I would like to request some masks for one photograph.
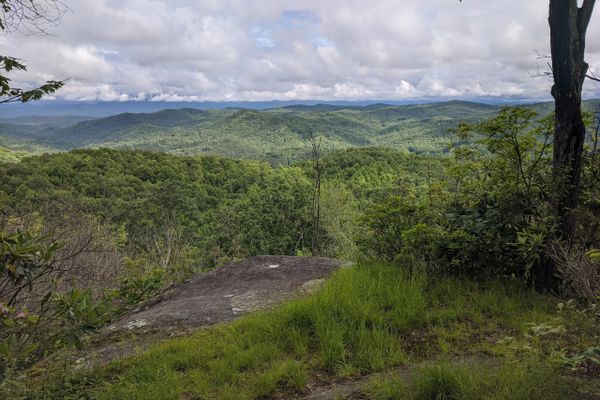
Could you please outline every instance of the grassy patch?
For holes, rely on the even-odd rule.
[[[455,355],[477,352],[500,354],[504,349],[497,344],[507,337],[519,336],[523,334],[528,323],[539,323],[554,318],[557,300],[551,297],[539,295],[515,283],[496,281],[481,283],[466,280],[444,279],[428,285],[428,331],[430,336],[427,341],[430,347],[423,354],[425,358],[438,354]]]
[[[484,399],[527,400],[548,400],[570,398],[570,394],[556,369],[544,364],[511,364],[497,368],[475,363],[471,364],[448,364],[443,363],[435,366],[426,367],[416,370],[410,377],[402,375],[380,377],[369,382],[364,389],[364,394],[369,398],[375,400],[472,400]]]
[[[426,322],[426,303],[423,280],[407,276],[398,269],[384,265],[339,270],[321,291],[311,297],[284,305],[275,310],[250,315],[233,323],[201,331],[189,338],[173,340],[156,347],[145,354],[114,364],[103,370],[96,371],[100,380],[110,382],[95,391],[99,399],[166,399],[193,398],[248,399],[270,396],[284,396],[302,391],[315,370],[330,375],[353,375],[367,373],[400,364],[409,360],[403,350],[402,335]]]
[[[420,277],[408,275],[399,268],[383,264],[358,266],[337,271],[321,291],[310,297],[285,304],[273,310],[249,315],[231,323],[203,330],[189,337],[166,342],[141,355],[87,373],[84,382],[98,382],[87,389],[71,383],[78,396],[91,395],[100,399],[233,399],[286,398],[304,392],[307,384],[313,379],[332,379],[369,374],[444,354],[467,354],[485,346],[494,346],[495,337],[522,332],[524,323],[546,318],[553,305],[551,300],[508,284],[492,283],[485,285],[446,279],[432,283]],[[415,383],[426,398],[430,386],[432,391],[448,389],[449,393],[470,393],[480,386],[478,379],[488,383],[492,378],[466,377],[461,369],[455,370],[444,367],[421,373]],[[403,389],[399,381],[382,386],[380,398],[394,398],[396,391]],[[500,373],[492,377],[498,390],[485,388],[491,393],[504,390],[500,385],[503,379]]]

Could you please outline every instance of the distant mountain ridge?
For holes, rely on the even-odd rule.
[[[168,109],[174,109],[191,108],[201,110],[228,109],[228,108],[262,110],[287,107],[306,107],[317,106],[349,108],[368,106],[379,104],[398,106],[441,103],[453,101],[448,99],[431,98],[416,100],[365,100],[331,101],[313,100],[299,101],[295,100],[285,101],[258,101],[190,102],[140,101],[128,101],[124,102],[44,100],[25,104],[17,103],[5,104],[0,109],[0,119],[28,116],[60,117],[69,116],[79,116],[99,118],[125,113],[151,113]],[[471,99],[472,103],[490,104],[496,106],[509,105],[532,104],[536,101],[527,100],[489,98]]]
[[[201,110],[193,108],[166,109],[150,113],[125,113],[99,118],[80,116],[24,116],[0,120],[0,146],[12,151],[28,149],[33,153],[51,150],[62,151],[76,148],[93,147],[125,148],[165,152],[182,155],[213,154],[239,158],[251,158],[265,160],[275,164],[285,164],[307,157],[309,151],[308,136],[314,134],[321,136],[323,151],[329,151],[353,147],[380,146],[417,152],[436,153],[446,151],[449,141],[448,130],[462,121],[476,121],[491,117],[500,110],[501,106],[463,101],[451,101],[440,103],[393,105],[381,103],[349,106],[323,103],[309,104],[296,104],[262,110],[232,107],[221,109]],[[528,105],[543,114],[551,110],[551,102]],[[598,107],[600,100],[585,102],[588,108]],[[20,141],[27,144],[17,149]]]

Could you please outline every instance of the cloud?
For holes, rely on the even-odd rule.
[[[66,0],[72,10],[50,36],[26,36],[16,33],[0,38],[1,53],[26,59],[30,72],[10,75],[18,83],[31,86],[47,79],[71,78],[58,97],[68,99],[119,101],[153,101],[341,99],[415,99],[435,96],[469,98],[491,96],[496,97],[547,98],[550,84],[548,78],[532,78],[538,67],[545,68],[545,62],[536,55],[549,53],[549,35],[547,23],[547,0],[469,0],[464,2],[431,0],[383,0],[367,3],[363,0],[111,0]],[[600,22],[600,12],[596,12],[590,28],[587,58],[593,68],[600,70]],[[600,95],[600,87],[590,82],[586,86],[587,95]]]

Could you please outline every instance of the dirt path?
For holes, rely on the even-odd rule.
[[[102,330],[92,346],[92,351],[80,361],[86,365],[102,364],[114,359],[129,356],[153,343],[172,337],[182,335],[199,328],[230,321],[246,313],[271,306],[317,289],[332,272],[340,266],[340,261],[328,258],[277,256],[258,256],[206,273],[147,302],[136,310]]]

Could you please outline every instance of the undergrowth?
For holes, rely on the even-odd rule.
[[[364,395],[373,400],[477,400],[481,399],[498,400],[502,399],[519,400],[528,400],[539,399],[549,400],[571,398],[570,393],[556,369],[544,364],[510,364],[503,367],[497,368],[476,363],[470,364],[457,364],[443,363],[439,365],[420,368],[409,377],[400,375],[395,375],[373,379],[364,389]]]
[[[248,315],[234,322],[202,330],[189,337],[167,341],[140,355],[95,370],[77,374],[52,385],[47,385],[33,394],[33,398],[58,398],[139,399],[225,399],[287,398],[305,392],[308,382],[336,380],[366,375],[444,355],[450,356],[489,352],[489,347],[502,336],[522,332],[524,323],[550,318],[555,301],[513,285],[497,283],[479,284],[449,279],[433,282],[385,264],[355,266],[337,271],[320,291],[312,296],[285,304],[273,310]],[[504,397],[500,384],[502,376],[465,378],[463,372],[451,373],[441,368],[428,374],[437,374],[441,385],[453,385],[464,391],[462,379],[473,380],[474,385]],[[423,372],[414,384],[426,379],[428,373]],[[425,394],[417,399],[456,397],[429,397]],[[506,369],[507,373],[517,373],[521,370]],[[524,380],[530,378],[522,371]],[[482,379],[487,383],[477,384]]]

